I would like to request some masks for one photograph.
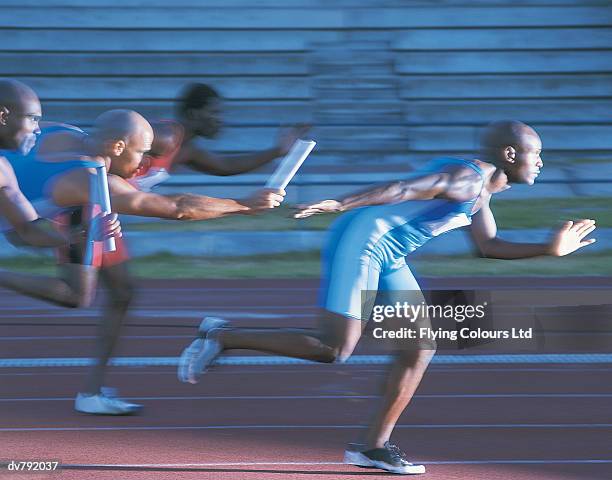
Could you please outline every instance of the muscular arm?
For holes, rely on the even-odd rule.
[[[241,155],[219,155],[211,152],[205,149],[200,140],[196,138],[189,141],[182,147],[175,163],[185,165],[194,170],[200,172],[218,176],[227,176],[239,174],[254,170],[266,164],[282,155],[281,149],[277,147],[262,151]]]
[[[471,170],[459,169],[451,172],[439,172],[410,179],[373,187],[337,200],[327,200],[307,206],[299,207],[300,211],[293,216],[297,218],[305,218],[314,214],[325,213],[342,212],[361,207],[379,205],[399,203],[410,200],[427,200],[437,198],[444,198],[456,201],[466,201],[477,195],[481,187],[480,177]]]
[[[223,199],[189,194],[161,195],[137,190],[121,178],[114,176],[109,176],[109,184],[113,211],[122,214],[180,220],[203,220],[217,218],[232,214],[244,214],[251,213],[252,209],[247,203],[232,199]]]
[[[180,220],[203,220],[217,218],[232,214],[253,214],[279,205],[284,194],[271,191],[260,191],[250,198],[243,200],[225,199],[189,194],[165,195],[139,191],[125,180],[115,175],[108,175],[108,180],[112,211],[121,214]],[[57,181],[54,188],[54,199],[57,204],[64,207],[88,204],[88,190],[89,180],[88,176],[96,173],[85,169],[79,169],[66,175]]]
[[[50,222],[39,218],[34,208],[19,189],[18,184],[11,166],[4,158],[0,158],[0,214],[5,217],[10,225],[14,228],[14,232],[9,232],[6,237],[16,245],[26,244],[38,247],[56,247],[64,244],[68,241],[50,226]]]
[[[487,201],[477,213],[472,217],[471,232],[472,236],[482,255],[489,258],[508,259],[515,259],[535,257],[550,254],[550,245],[547,243],[521,243],[505,241],[497,237],[497,225],[488,201]]]
[[[341,211],[345,211],[365,206],[399,203],[409,200],[423,200],[432,199],[446,191],[449,184],[449,175],[445,173],[438,173],[404,181],[399,181],[374,187],[345,197],[339,200],[341,207]]]

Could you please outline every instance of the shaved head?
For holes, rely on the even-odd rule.
[[[140,114],[131,110],[118,109],[108,111],[100,115],[94,122],[94,135],[98,140],[105,141],[123,140],[127,143],[133,138],[141,135],[153,137],[153,129],[147,120]]]
[[[0,79],[0,148],[19,151],[24,154],[28,153],[35,144],[37,136],[40,132],[38,123],[42,114],[40,102],[35,92],[29,87],[21,82],[11,79]]]
[[[17,108],[27,101],[34,100],[38,103],[38,97],[32,89],[23,83],[12,79],[0,79],[0,106],[4,106],[10,110],[12,108]]]
[[[481,145],[484,150],[492,151],[504,148],[508,146],[518,147],[525,143],[526,137],[539,137],[535,130],[526,124],[518,121],[500,121],[489,124],[485,129],[482,135],[481,141]]]
[[[540,155],[542,147],[542,143],[538,134],[533,128],[519,121],[501,121],[492,123],[486,127],[481,138],[481,151],[482,159],[492,163],[505,172],[509,182],[518,183],[533,184],[543,165]]]
[[[111,110],[102,114],[95,120],[93,135],[95,142],[100,150],[98,153],[103,155],[110,159],[110,172],[124,178],[131,178],[137,171],[141,164],[144,154],[151,149],[154,136],[153,129],[150,124],[143,116],[132,110]]]

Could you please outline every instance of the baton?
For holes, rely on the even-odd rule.
[[[269,179],[266,184],[266,188],[277,190],[284,190],[296,173],[302,164],[313,149],[317,142],[310,140],[307,141],[298,139],[293,145]]]

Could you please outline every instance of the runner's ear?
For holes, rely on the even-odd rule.
[[[125,149],[126,145],[124,140],[119,140],[115,141],[109,142],[109,148],[111,154],[117,157],[121,155]]]
[[[2,105],[0,107],[0,125],[6,125],[7,121],[7,118],[10,112],[10,111],[6,106]]]

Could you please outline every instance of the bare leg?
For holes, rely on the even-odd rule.
[[[393,364],[387,378],[381,403],[367,431],[364,442],[367,448],[382,448],[389,438],[400,416],[410,402],[431,360],[435,354],[435,350],[416,350],[399,353]]]
[[[10,289],[25,295],[52,303],[59,306],[74,308],[89,306],[94,296],[98,272],[97,268],[78,264],[60,265],[60,277],[48,277],[4,271],[0,271],[0,286]]]
[[[108,362],[113,352],[119,338],[120,332],[133,297],[133,288],[129,274],[127,262],[113,266],[100,268],[100,276],[108,291],[108,302],[98,328],[96,354],[96,361],[87,378],[85,393],[97,394],[104,383],[104,378]]]
[[[225,350],[234,349],[245,349],[256,350],[296,358],[301,358],[319,362],[332,363],[338,358],[347,358],[355,347],[361,335],[363,326],[361,321],[341,316],[324,310],[321,314],[319,329],[315,330],[284,329],[266,330],[256,329],[234,328],[220,330],[217,334],[217,338]]]
[[[360,321],[344,317],[325,311],[320,328],[316,330],[264,330],[235,328],[219,331],[217,337],[225,349],[248,349],[322,362],[332,362],[339,358],[347,358],[352,352],[361,336],[363,325]],[[387,377],[380,405],[368,429],[363,442],[367,448],[382,448],[390,436],[398,419],[411,400],[436,350],[416,349],[399,353],[396,358]]]

